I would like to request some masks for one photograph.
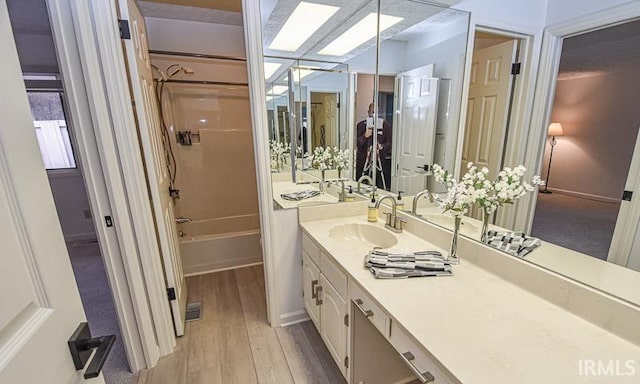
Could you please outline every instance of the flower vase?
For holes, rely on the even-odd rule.
[[[454,228],[452,238],[449,255],[447,261],[452,265],[460,263],[460,259],[457,254],[457,250],[458,240],[461,223],[462,218],[459,216],[454,216]]]
[[[325,170],[321,170],[321,182],[320,180],[319,188],[320,192],[324,192],[325,176]]]
[[[489,212],[485,209],[483,209],[483,221],[481,235],[481,240],[482,244],[487,242],[488,234],[489,218],[490,220],[491,213]]]

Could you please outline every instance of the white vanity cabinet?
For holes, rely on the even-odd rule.
[[[347,299],[347,276],[332,261],[329,257],[323,254],[318,246],[307,236],[303,234],[303,284],[304,306],[319,332],[328,349],[344,376],[347,377],[347,351],[348,321],[347,316],[348,310]]]

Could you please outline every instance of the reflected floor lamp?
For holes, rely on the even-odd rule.
[[[544,193],[548,194],[553,193],[548,190],[549,178],[554,148],[556,144],[556,136],[563,136],[563,129],[561,124],[555,122],[550,124],[548,131],[548,136],[552,136],[551,137],[550,143],[551,149],[545,185],[544,190],[540,190],[540,193]]]

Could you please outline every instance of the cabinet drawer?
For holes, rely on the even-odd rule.
[[[302,236],[302,246],[303,252],[305,252],[311,260],[313,260],[319,267],[320,263],[320,248],[307,234],[303,233]]]
[[[453,379],[441,368],[439,364],[435,362],[425,350],[421,347],[407,334],[405,330],[400,327],[394,322],[391,327],[391,331],[390,342],[403,359],[416,375],[422,375],[426,382],[437,384],[450,384],[458,382]]]
[[[327,279],[335,288],[342,298],[347,298],[347,277],[345,273],[339,268],[333,260],[331,256],[321,253],[320,262],[320,269],[322,273]]]
[[[349,296],[356,306],[358,306],[365,314],[369,320],[382,334],[385,338],[389,338],[391,327],[391,319],[373,300],[369,298],[358,285],[350,281],[349,284]]]

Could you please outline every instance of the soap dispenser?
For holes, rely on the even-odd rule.
[[[351,202],[355,201],[355,196],[353,193],[352,185],[351,187],[350,185],[347,194],[346,192],[345,201],[347,202]]]
[[[368,222],[377,222],[378,220],[378,209],[376,206],[376,202],[374,193],[372,192],[371,196],[371,200],[368,206],[368,214],[367,218]]]
[[[396,210],[399,211],[404,211],[404,202],[401,195],[405,191],[398,191],[398,195],[396,199]]]

